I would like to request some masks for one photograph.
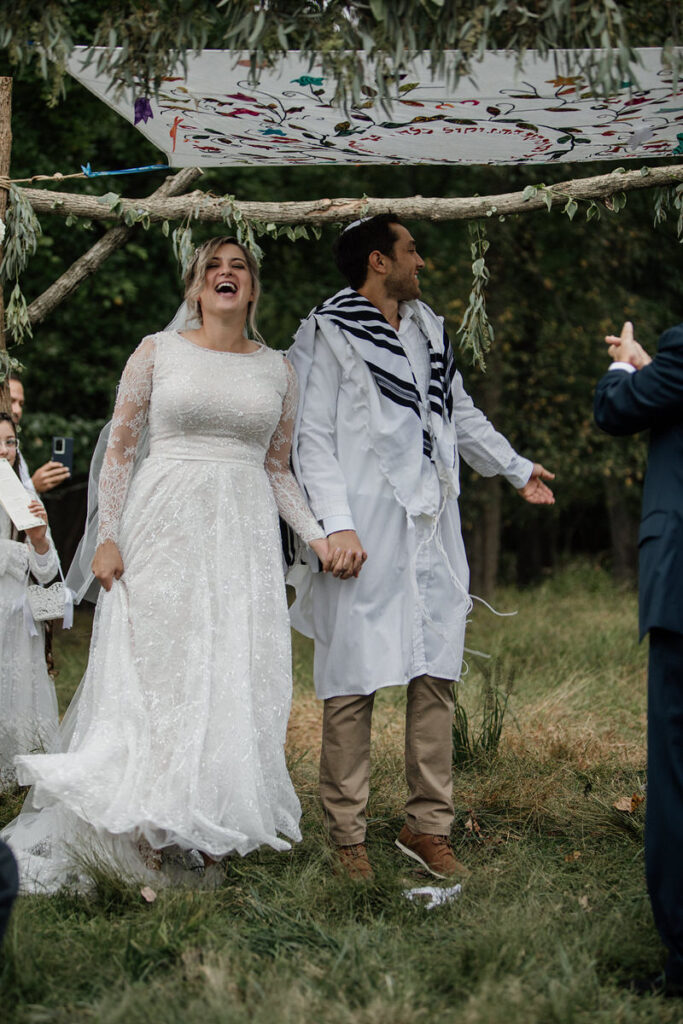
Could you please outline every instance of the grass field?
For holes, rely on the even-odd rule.
[[[403,692],[380,692],[375,711],[373,777],[368,845],[377,875],[373,884],[355,885],[333,876],[315,789],[321,708],[312,694],[310,645],[298,637],[294,643],[295,697],[288,744],[291,773],[303,805],[303,842],[289,854],[263,851],[231,862],[217,891],[161,890],[155,902],[146,904],[137,889],[103,878],[94,896],[23,897],[18,901],[0,962],[0,1019],[15,1022],[169,1022],[181,1024],[315,1022],[353,1024],[606,1022],[683,1021],[683,1002],[631,995],[620,981],[661,965],[663,952],[653,926],[643,879],[643,802],[631,813],[613,807],[621,799],[644,795],[645,649],[636,645],[636,596],[616,590],[602,571],[576,565],[533,590],[498,592],[495,604],[501,610],[518,609],[516,618],[497,619],[481,607],[475,611],[467,645],[490,654],[493,678],[514,680],[498,756],[455,771],[455,852],[473,871],[457,901],[429,911],[404,899],[403,889],[427,883],[392,844],[401,824],[404,793],[402,744]],[[72,633],[56,637],[60,703],[64,706],[78,681],[85,657],[89,623],[83,614]],[[475,733],[482,716],[482,659],[474,655],[459,694]],[[0,824],[15,815],[22,793],[0,797]]]

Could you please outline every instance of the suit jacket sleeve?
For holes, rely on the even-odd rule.
[[[634,374],[619,370],[608,371],[598,382],[594,402],[594,415],[597,425],[607,433],[617,436],[627,435],[680,420],[683,407],[683,324],[668,330],[661,336],[657,354],[652,362]]]

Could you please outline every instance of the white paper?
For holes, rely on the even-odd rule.
[[[436,907],[450,903],[460,896],[463,887],[459,883],[452,887],[446,887],[428,886],[403,890],[403,894],[408,900],[422,905],[424,909],[430,910]]]
[[[0,502],[18,530],[25,530],[37,526],[45,525],[43,520],[31,513],[28,509],[28,505],[33,498],[23,486],[7,460],[0,458]]]

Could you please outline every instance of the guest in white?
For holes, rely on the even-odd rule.
[[[103,587],[96,612],[88,667],[75,708],[70,708],[62,735],[64,753],[20,758],[19,780],[34,783],[30,812],[6,829],[25,887],[52,891],[67,882],[82,884],[72,852],[92,852],[125,875],[161,880],[163,851],[200,851],[206,863],[265,845],[284,851],[299,837],[300,805],[287,772],[284,745],[291,695],[290,637],[277,510],[326,564],[328,545],[289,468],[289,457],[298,397],[296,375],[282,353],[269,349],[255,332],[254,313],[259,294],[258,268],[251,254],[232,238],[219,237],[199,248],[185,278],[188,313],[179,328],[145,337],[125,365],[99,485],[99,538],[92,568]],[[149,453],[136,464],[136,456],[148,436]]]
[[[19,534],[4,509],[0,506],[0,790],[17,782],[14,760],[17,755],[40,751],[52,742],[58,725],[58,710],[54,686],[46,667],[44,629],[42,623],[33,624],[24,614],[24,599],[31,574],[40,583],[48,583],[58,573],[58,558],[47,528],[47,516],[41,503],[34,499],[28,506],[45,523]],[[15,424],[8,414],[0,412],[0,458],[8,462],[17,474],[18,444]]]
[[[371,717],[375,691],[385,686],[407,685],[406,772],[409,793],[404,826],[396,842],[400,849],[440,878],[466,871],[455,859],[448,839],[452,822],[451,731],[454,706],[453,683],[460,675],[467,614],[470,608],[469,578],[458,509],[460,456],[482,476],[503,475],[530,503],[551,504],[555,498],[543,480],[554,475],[517,454],[472,402],[455,367],[442,319],[420,300],[419,272],[425,267],[408,230],[391,213],[356,223],[342,233],[336,249],[337,266],[350,285],[322,304],[303,321],[289,355],[300,378],[301,398],[293,465],[331,544],[331,574],[309,573],[298,589],[291,620],[297,629],[315,638],[315,686],[324,706],[320,785],[323,806],[340,869],[357,878],[372,875],[365,845],[369,771]]]

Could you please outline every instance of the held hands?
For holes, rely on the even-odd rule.
[[[608,351],[609,356],[615,361],[627,363],[633,366],[638,370],[649,364],[653,360],[634,338],[632,323],[627,321],[623,325],[620,336],[609,335],[605,337],[605,343],[609,346]]]
[[[367,553],[363,548],[355,530],[344,530],[335,532],[329,535],[328,539],[330,554],[330,564],[327,571],[331,571],[334,576],[344,580],[354,577],[358,577],[362,567],[367,558]]]
[[[35,471],[32,476],[32,482],[37,492],[42,493],[51,490],[71,476],[68,468],[61,463],[53,461],[49,461]]]
[[[106,540],[97,547],[92,564],[92,570],[96,578],[106,591],[110,591],[114,581],[120,579],[124,571],[123,563],[120,552],[114,541]]]
[[[49,548],[49,544],[46,537],[47,529],[47,513],[42,503],[36,500],[31,500],[28,506],[29,512],[43,520],[44,525],[30,528],[25,531],[33,547],[37,554],[45,554]]]
[[[329,570],[331,562],[331,551],[327,537],[311,541],[309,545],[316,554],[320,560],[323,572],[327,572]]]
[[[553,492],[542,480],[551,480],[555,478],[555,474],[547,470],[540,464],[534,463],[531,475],[526,485],[517,491],[523,499],[532,504],[549,505],[554,504],[555,500]]]

